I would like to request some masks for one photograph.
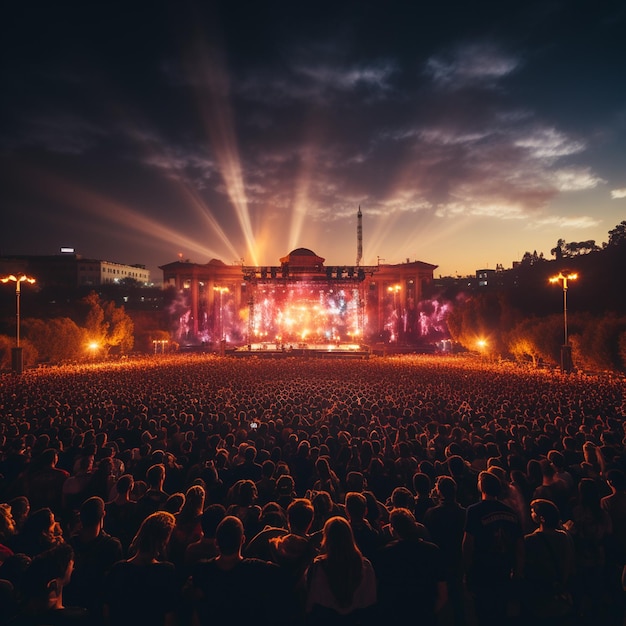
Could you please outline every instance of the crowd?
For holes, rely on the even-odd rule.
[[[450,626],[624,624],[624,567],[626,563],[626,468],[625,441],[626,385],[622,379],[535,371],[453,357],[406,356],[353,361],[288,358],[276,360],[165,356],[97,367],[67,366],[0,378],[0,625],[132,624],[363,625],[391,621]]]

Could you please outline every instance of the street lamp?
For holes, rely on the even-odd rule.
[[[36,283],[36,279],[22,274],[18,276],[12,275],[0,278],[1,283],[15,282],[16,286],[16,346],[12,351],[12,363],[14,372],[21,374],[23,371],[23,351],[20,345],[20,305],[21,285],[22,281],[31,284]]]
[[[169,340],[165,339],[153,339],[152,341],[154,348],[154,353],[156,356],[157,352],[157,347],[160,346],[161,352],[163,355],[165,350],[165,346],[169,343]]]
[[[571,347],[569,344],[567,316],[567,298],[568,282],[572,280],[576,280],[578,277],[577,273],[566,272],[561,272],[557,275],[549,278],[550,284],[562,283],[563,293],[564,336],[564,343],[561,349],[561,368],[562,372],[570,372],[572,368]]]
[[[98,352],[100,348],[100,345],[98,341],[93,340],[89,342],[87,346],[91,354],[91,358],[94,362],[95,360]]]

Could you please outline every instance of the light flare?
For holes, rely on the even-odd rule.
[[[220,168],[220,172],[225,184],[227,193],[233,206],[243,234],[251,262],[258,266],[257,249],[251,223],[240,157],[235,132],[232,110],[229,102],[230,82],[219,50],[214,46],[210,51],[201,36],[197,38],[186,63],[192,84],[197,84],[197,107],[208,134]],[[208,90],[208,99],[204,90]]]

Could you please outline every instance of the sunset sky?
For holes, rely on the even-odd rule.
[[[623,1],[583,2],[564,0],[429,3],[354,1],[299,3],[282,1],[130,2],[13,2],[3,10],[0,158],[0,254],[52,254],[69,245],[85,257],[147,265],[158,279],[158,266],[180,258],[204,264],[213,258],[251,265],[274,265],[293,248],[309,247],[331,264],[356,263],[356,212],[363,211],[363,265],[421,260],[439,266],[434,275],[470,274],[479,268],[509,267],[527,251],[543,252],[548,259],[557,240],[606,242],[608,231],[626,218],[626,5]]]

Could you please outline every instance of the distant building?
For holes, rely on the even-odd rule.
[[[504,286],[504,277],[505,271],[502,265],[498,264],[495,269],[482,269],[476,270],[476,286],[480,289],[487,289],[500,288]]]
[[[163,286],[174,288],[179,295],[176,336],[179,341],[198,342],[213,342],[222,337],[234,342],[271,341],[307,341],[312,342],[369,340],[386,337],[391,342],[416,342],[423,339],[419,319],[418,305],[432,286],[435,265],[418,261],[392,265],[381,264],[374,266],[324,265],[325,260],[309,249],[299,248],[280,259],[280,265],[252,267],[229,265],[215,259],[206,264],[179,261],[163,265]]]
[[[128,265],[103,260],[85,259],[81,255],[64,253],[56,255],[18,255],[0,258],[0,263],[3,273],[16,272],[23,272],[35,278],[41,287],[71,288],[95,286],[119,283],[125,279],[131,279],[141,285],[150,285],[150,271],[142,264]]]

